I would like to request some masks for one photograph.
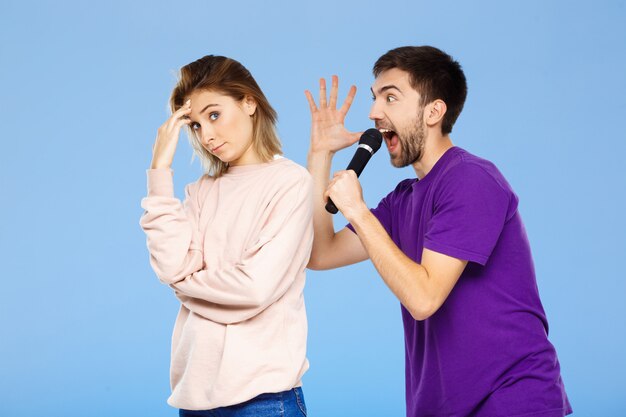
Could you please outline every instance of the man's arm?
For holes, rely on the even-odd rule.
[[[366,252],[379,273],[389,288],[416,320],[425,320],[439,309],[450,293],[468,262],[423,248],[421,264],[416,263],[405,255],[391,239],[384,228],[364,203],[360,185],[354,171],[339,171],[335,176],[324,195],[326,197],[330,196],[354,228]]]
[[[327,103],[325,79],[320,79],[320,95],[318,108],[312,95],[309,91],[305,92],[310,108],[312,118],[311,137],[311,145],[309,150],[307,167],[314,180],[314,213],[313,217],[314,229],[314,239],[312,252],[308,267],[316,270],[331,269],[363,261],[368,258],[367,253],[358,237],[347,228],[335,234],[332,216],[325,209],[326,200],[324,196],[329,181],[332,158],[335,152],[353,144],[359,139],[361,133],[351,133],[344,128],[344,120],[356,93],[356,88],[352,86],[344,103],[340,109],[336,108],[338,89],[338,78],[333,75],[330,99]]]
[[[314,243],[308,267],[312,269],[329,269],[351,264],[370,258],[385,282],[416,320],[424,320],[434,313],[444,303],[468,262],[424,249],[422,257],[422,264],[418,264],[409,258],[396,246],[380,223],[363,202],[361,188],[354,171],[340,171],[329,184],[331,163],[334,153],[356,142],[360,138],[360,133],[349,133],[344,126],[344,119],[356,93],[356,87],[351,88],[341,109],[336,109],[338,82],[337,76],[333,76],[330,100],[327,104],[325,79],[320,80],[320,104],[319,109],[310,92],[306,91],[312,117],[311,145],[308,157],[308,168],[314,180]],[[351,224],[358,235],[346,228],[335,234],[331,215],[325,210],[325,204],[329,195]]]
[[[311,152],[308,158],[308,168],[313,177],[314,183],[314,212],[313,216],[314,232],[314,239],[312,251],[308,267],[315,270],[331,269],[367,260],[368,255],[359,238],[350,230],[346,228],[335,234],[332,215],[325,210],[325,202],[324,193],[328,185],[332,155],[324,152],[315,153]]]

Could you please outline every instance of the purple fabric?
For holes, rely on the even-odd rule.
[[[403,181],[372,211],[401,250],[419,264],[423,248],[468,261],[468,265],[445,302],[434,315],[423,321],[415,321],[403,306],[402,312],[405,334],[406,386],[407,417],[490,416],[556,417],[572,413],[560,374],[560,369],[555,349],[547,339],[548,325],[538,292],[529,244],[517,207],[519,200],[494,164],[477,157],[458,147],[454,147],[446,152],[422,180],[411,179]]]

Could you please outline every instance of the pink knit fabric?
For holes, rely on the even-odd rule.
[[[301,385],[301,377],[307,369],[306,346],[307,325],[303,294],[305,274],[313,239],[312,214],[312,180],[305,169],[283,157],[267,163],[231,167],[225,175],[216,179],[205,175],[186,187],[185,203],[174,197],[172,170],[148,170],[148,196],[142,200],[143,214],[140,223],[146,234],[151,264],[159,279],[171,287],[181,303],[172,338],[171,371],[172,394],[167,402],[174,407],[194,410],[207,409],[240,403],[266,392],[280,392]]]

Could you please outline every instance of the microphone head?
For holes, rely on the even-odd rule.
[[[364,144],[368,146],[372,149],[372,155],[380,149],[382,142],[382,135],[379,130],[374,128],[370,128],[363,133],[360,138],[359,144]]]

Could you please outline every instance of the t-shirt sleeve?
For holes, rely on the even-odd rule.
[[[462,163],[454,167],[443,177],[434,197],[433,215],[427,224],[424,240],[424,247],[436,252],[460,259],[478,263],[482,265],[486,264],[499,238],[505,223],[512,193],[498,183],[495,178],[482,167],[474,164]]]

